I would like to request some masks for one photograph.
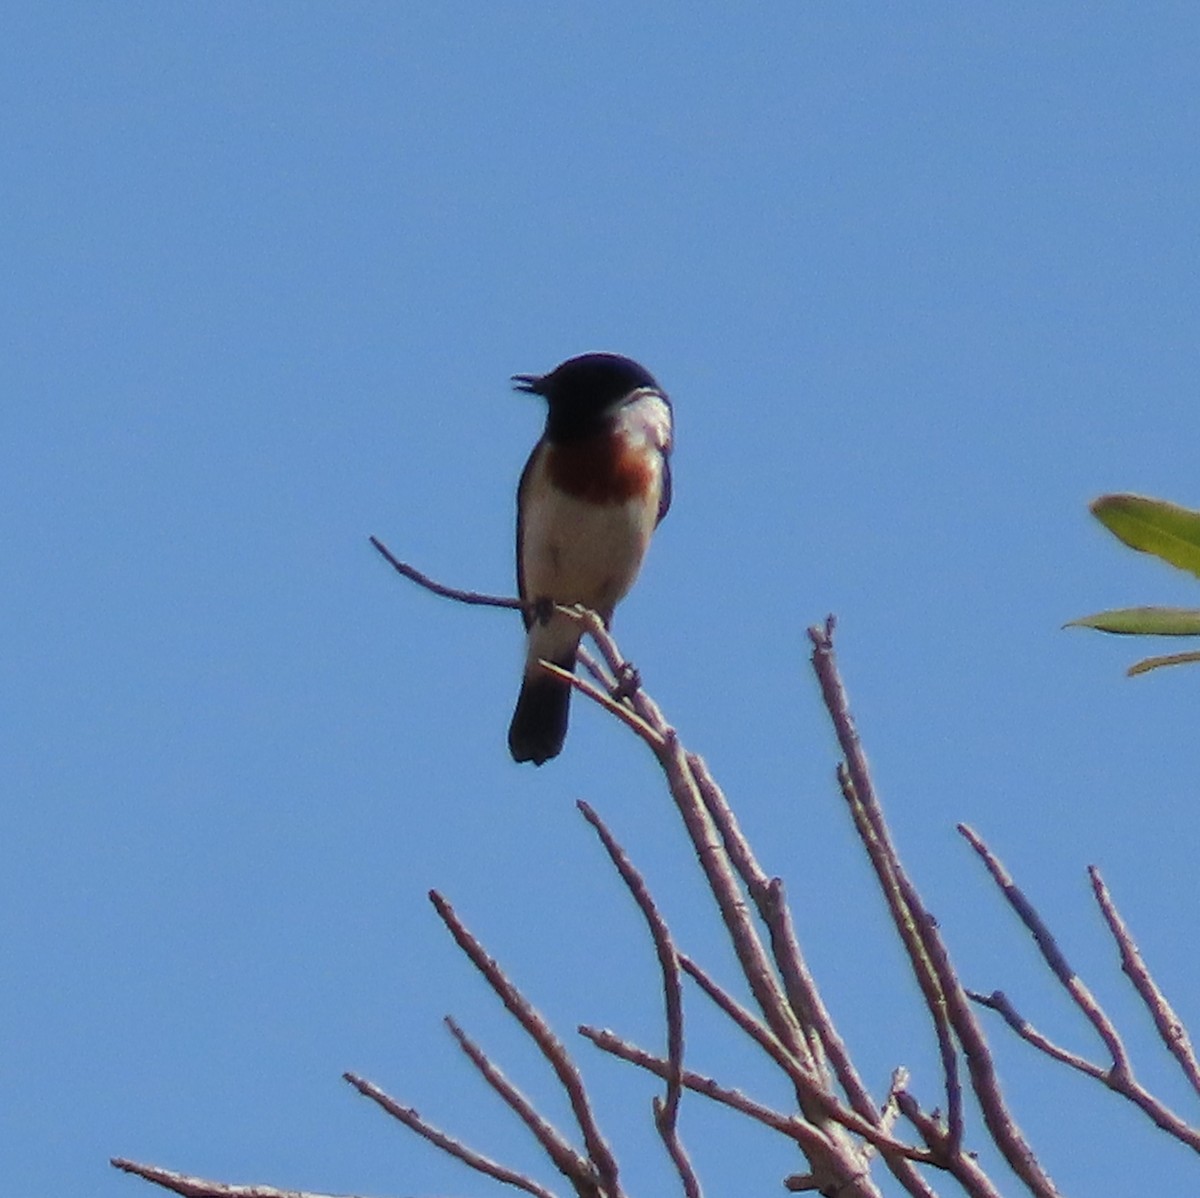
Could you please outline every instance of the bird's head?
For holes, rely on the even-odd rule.
[[[549,407],[547,433],[554,440],[567,440],[588,435],[603,427],[606,420],[639,392],[650,391],[662,395],[661,390],[653,376],[637,362],[617,354],[597,352],[570,358],[545,375],[515,375],[512,380],[516,389],[545,397]]]

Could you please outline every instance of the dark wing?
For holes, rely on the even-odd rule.
[[[669,510],[672,498],[672,477],[669,455],[664,453],[662,459],[662,477],[661,490],[656,525],[661,522]]]
[[[523,569],[524,507],[525,492],[534,462],[542,448],[543,440],[538,440],[523,469],[518,486],[517,497],[516,550],[516,576],[519,596],[523,601],[527,599]],[[521,614],[526,630],[530,627],[533,621],[533,613],[528,609],[522,609]]]
[[[674,447],[674,417],[673,406],[666,394],[659,392],[660,396],[666,405],[670,418],[670,425],[667,444],[662,448],[662,486],[656,524],[661,522],[669,510],[672,498],[672,479],[670,461],[670,456]]]

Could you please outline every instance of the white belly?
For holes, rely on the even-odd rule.
[[[657,518],[658,490],[647,499],[599,506],[539,485],[540,479],[530,478],[530,493],[538,498],[528,504],[524,517],[522,568],[526,594],[530,598],[549,598],[558,603],[582,603],[608,618],[617,602],[625,595],[635,581]]]
[[[586,502],[547,486],[543,457],[539,456],[526,480],[521,565],[526,599],[547,598],[562,605],[581,604],[599,613],[607,624],[618,601],[626,594],[635,581],[657,520],[661,473],[645,498],[603,505]],[[570,661],[580,638],[579,625],[557,613],[546,623],[534,621],[527,643],[527,658]]]

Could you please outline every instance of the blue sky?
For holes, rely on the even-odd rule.
[[[0,507],[4,548],[0,743],[9,781],[0,819],[1,1111],[9,1193],[117,1198],[145,1191],[105,1163],[120,1154],[227,1180],[380,1195],[484,1193],[484,1184],[400,1129],[338,1081],[352,1068],[509,1163],[540,1168],[520,1129],[477,1081],[438,1021],[450,1011],[554,1114],[562,1107],[543,1071],[439,925],[424,895],[438,886],[562,1031],[592,1021],[657,1044],[659,988],[645,933],[573,803],[591,800],[643,868],[686,948],[731,982],[733,969],[647,752],[607,718],[578,702],[565,755],[538,772],[509,762],[504,739],[522,658],[516,618],[442,603],[393,577],[367,546],[368,533],[443,581],[486,590],[512,589],[513,490],[542,413],[506,381],[589,349],[617,349],[646,363],[672,395],[676,412],[675,504],[615,629],[652,693],[732,796],[767,868],[786,877],[806,947],[866,1075],[878,1089],[898,1062],[931,1104],[937,1079],[930,1038],[832,785],[835,749],[806,662],[805,625],[836,611],[842,666],[896,834],[971,986],[1004,989],[1050,1035],[1096,1050],[952,828],[970,821],[1008,862],[1126,1031],[1144,1082],[1195,1114],[1122,980],[1086,889],[1085,864],[1099,863],[1167,991],[1200,1034],[1193,669],[1125,680],[1137,644],[1059,628],[1071,616],[1137,601],[1196,603],[1195,583],[1119,548],[1086,515],[1095,494],[1132,489],[1198,506],[1200,12],[1190,4],[907,6],[726,5],[38,4],[9,12],[0,49],[1,326]],[[1195,1188],[1196,1159],[1107,1095],[1026,1052],[989,1023],[1016,1114],[1064,1191],[1095,1195]],[[714,1194],[773,1186],[798,1163],[777,1144],[688,1099],[681,1124]],[[672,1184],[648,1127],[652,1086],[580,1043],[577,1050],[636,1193]],[[692,1063],[770,1100],[780,1087],[692,994]]]

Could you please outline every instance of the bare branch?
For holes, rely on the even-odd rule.
[[[663,754],[671,751],[669,741],[675,732],[666,721],[659,707],[640,685],[629,687],[629,677],[637,678],[637,673],[623,657],[616,643],[596,613],[585,609],[577,609],[577,615],[611,675],[611,681],[605,678],[599,666],[585,650],[580,650],[580,658],[600,681],[609,687],[613,696],[625,699],[641,719],[662,739],[663,745],[656,752],[670,782],[670,774]]]
[[[872,813],[859,795],[847,764],[840,764],[837,774],[840,789],[847,802],[854,824],[875,872],[933,1024],[942,1067],[948,1110],[949,1138],[956,1146],[962,1144],[962,1098],[957,1056],[944,988],[925,934],[929,922],[921,917],[925,911],[914,909],[904,883],[903,872],[880,809]]]
[[[264,1185],[240,1185],[217,1182],[135,1162],[119,1157],[110,1159],[110,1164],[116,1168],[143,1178],[188,1198],[333,1198],[331,1196],[302,1191],[286,1190]]]
[[[998,990],[988,994],[972,991],[967,992],[972,1001],[997,1012],[1017,1035],[1045,1054],[1095,1079],[1108,1083],[1109,1071],[1081,1056],[1059,1046],[1034,1028],[1032,1024],[1019,1013],[1004,992]]]
[[[554,1071],[567,1095],[584,1140],[591,1161],[607,1194],[612,1198],[620,1194],[617,1163],[595,1121],[581,1076],[564,1046],[542,1016],[525,998],[464,925],[444,898],[434,890],[429,892],[430,899],[455,940],[517,1020],[534,1041]]]
[[[800,1057],[802,1064],[817,1071],[828,1082],[829,1077],[825,1061],[825,1032],[841,1044],[807,967],[798,941],[789,923],[785,928],[778,919],[778,907],[772,896],[772,886],[779,880],[770,878],[758,862],[723,792],[713,778],[705,762],[698,754],[688,753],[687,762],[709,815],[719,831],[728,857],[742,879],[770,934],[772,954],[783,981],[785,996],[805,1040],[807,1052]]]
[[[668,1066],[665,1098],[654,1102],[655,1125],[680,1176],[686,1196],[699,1198],[702,1189],[678,1134],[677,1124],[684,1044],[682,993],[678,955],[667,924],[655,904],[645,880],[600,817],[587,802],[580,800],[576,806],[599,835],[609,856],[645,918],[653,940],[662,975],[667,1028]]]
[[[344,1079],[404,1125],[443,1151],[479,1172],[531,1194],[538,1198],[556,1198],[555,1194],[530,1178],[479,1153],[422,1118],[414,1108],[404,1107],[376,1085],[353,1073],[343,1073]]]
[[[489,1084],[526,1125],[554,1164],[581,1195],[595,1195],[597,1191],[595,1172],[588,1161],[577,1153],[563,1135],[547,1120],[540,1115],[529,1100],[467,1035],[452,1018],[446,1017],[444,1021],[464,1052]]]
[[[496,596],[450,587],[435,581],[412,566],[397,559],[378,537],[370,536],[370,543],[398,573],[435,594],[448,599],[470,605],[522,610],[533,606],[516,597]]]
[[[806,1011],[811,1033],[818,1039],[853,1110],[868,1123],[887,1135],[887,1126],[858,1072],[811,975],[796,936],[782,880],[773,877],[759,897],[759,909],[770,931],[773,954],[781,970],[786,991],[793,1009]],[[934,1193],[905,1155],[892,1150],[877,1140],[872,1141],[879,1147],[884,1163],[904,1188],[916,1198],[930,1198]],[[893,1094],[888,1094],[894,1116],[896,1109]]]
[[[1057,1198],[1058,1191],[1041,1166],[1006,1105],[988,1045],[943,944],[936,924],[900,863],[878,799],[837,666],[833,646],[834,619],[830,616],[824,626],[808,629],[813,648],[812,663],[845,760],[844,776],[849,785],[843,787],[855,815],[856,827],[870,829],[870,837],[864,836],[864,845],[877,840],[878,850],[871,863],[882,862],[886,869],[875,868],[886,894],[891,877],[908,916],[897,918],[897,926],[907,938],[906,923],[917,931],[923,950],[921,954],[909,953],[915,972],[921,976],[920,956],[927,956],[944,997],[946,1015],[965,1054],[972,1084],[991,1137],[1016,1174],[1038,1198]],[[954,1071],[947,1071],[948,1136],[955,1161],[969,1160],[962,1152],[961,1100]]]
[[[714,1080],[685,1068],[680,1079],[685,1087],[732,1108],[795,1141],[807,1155],[827,1153],[828,1147],[821,1132],[802,1117],[787,1114],[756,1102],[737,1090],[722,1086]],[[602,1050],[638,1066],[665,1080],[669,1066],[667,1062],[631,1044],[611,1031],[580,1025],[579,1032]]]
[[[810,1066],[792,1054],[753,1013],[741,1004],[718,983],[696,962],[685,954],[680,954],[679,962],[682,968],[700,987],[710,999],[782,1069],[810,1094],[820,1092],[823,1101],[827,1094],[819,1077],[813,1072]]]
[[[578,800],[577,807],[599,835],[606,850],[642,913],[650,930],[662,974],[668,1033],[668,1090],[664,1101],[666,1114],[674,1121],[679,1104],[684,1040],[683,1033],[682,991],[679,968],[679,957],[666,923],[656,906],[643,877],[594,809],[585,800]]]
[[[1011,906],[1032,935],[1043,958],[1055,976],[1094,1028],[1111,1055],[1113,1073],[1125,1076],[1133,1076],[1127,1053],[1117,1029],[1090,990],[1069,964],[1049,929],[1025,894],[1019,888],[1003,865],[978,834],[966,824],[958,824],[958,830],[984,862],[989,872]]]
[[[668,1113],[666,1102],[655,1095],[652,1101],[652,1106],[656,1127],[679,1176],[687,1198],[702,1198],[702,1188],[689,1155],[679,1135],[675,1117]]]
[[[759,909],[770,932],[773,955],[780,968],[789,1001],[798,1014],[805,1011],[804,1021],[820,1043],[822,1051],[818,1058],[827,1057],[853,1108],[869,1122],[878,1123],[879,1114],[825,1005],[799,945],[782,879],[776,877],[769,880],[765,889],[758,897]]]
[[[1186,1122],[1164,1103],[1153,1095],[1132,1077],[1111,1077],[1107,1079],[1110,1087],[1140,1108],[1156,1126],[1200,1153],[1200,1130]]]
[[[773,1032],[790,1050],[803,1060],[809,1055],[798,1024],[788,1005],[770,961],[752,921],[724,846],[702,800],[697,781],[688,764],[687,757],[674,732],[670,731],[660,759],[667,774],[670,787],[731,940],[744,975],[758,1004]]]
[[[773,1030],[791,1050],[804,1058],[812,1054],[748,913],[744,899],[702,800],[682,749],[654,702],[645,694],[596,613],[580,609],[571,612],[587,631],[613,677],[613,683],[599,674],[608,695],[579,678],[560,676],[634,729],[653,748],[665,774],[754,995]],[[813,1169],[825,1182],[843,1187],[845,1192],[864,1195],[877,1192],[868,1178],[863,1179],[860,1152],[842,1129],[819,1109],[815,1115],[828,1125],[819,1141],[823,1150]],[[456,938],[516,1015],[519,1011],[486,967],[486,954],[472,953],[467,939],[455,931]],[[376,547],[403,575],[424,586],[432,580],[395,559],[377,540]],[[494,597],[481,597],[435,584],[428,589],[455,599],[487,603]],[[604,1174],[604,1162],[589,1143],[589,1154]],[[540,663],[542,668],[556,673],[552,663]],[[520,606],[509,601],[491,605]],[[594,669],[589,658],[585,658],[585,668]],[[583,1099],[582,1089],[571,1100]],[[587,1140],[586,1120],[580,1119]],[[798,1092],[802,1107],[806,1099]]]
[[[1193,1088],[1200,1094],[1200,1067],[1186,1028],[1147,968],[1135,943],[1097,867],[1089,866],[1088,871],[1095,897],[1120,953],[1123,969],[1149,1011],[1164,1044],[1176,1059]]]
[[[747,910],[744,896],[730,862],[730,850],[725,846],[699,790],[699,784],[688,757],[655,703],[639,686],[626,697],[639,716],[664,739],[657,756],[726,928],[744,975],[773,1034],[798,1058],[805,1061],[813,1054]],[[879,1192],[862,1168],[861,1149],[803,1088],[797,1088],[797,1100],[804,1115],[820,1122],[819,1156],[811,1162],[824,1187],[841,1187],[844,1194],[874,1194]],[[589,633],[606,664],[618,679],[628,674],[628,667],[602,624],[593,614],[585,613]]]
[[[934,1026],[944,1078],[951,1142],[960,1146],[963,1126],[961,1087],[945,992],[924,934],[931,921],[923,918],[924,909],[913,885],[907,880],[877,798],[833,653],[832,636],[834,623],[831,616],[823,629],[808,630],[814,647],[812,662],[845,759],[837,768],[837,781],[879,883]]]
[[[682,1078],[684,1086],[737,1111],[794,1140],[809,1159],[819,1159],[819,1145],[813,1138],[821,1134],[806,1120],[785,1114],[756,1102],[740,1091],[722,1086],[713,1079],[686,1069]],[[668,1064],[609,1031],[582,1026],[577,1030],[600,1048],[662,1077]],[[985,1174],[968,1154],[961,1154],[941,1166],[959,1178],[971,1198],[1000,1198],[998,1191],[978,1185],[978,1179],[988,1182]],[[877,1129],[871,1128],[870,1133],[879,1144],[887,1143],[895,1152],[911,1154],[917,1159],[926,1159],[923,1151],[888,1138]],[[811,1190],[823,1185],[810,1174],[795,1175],[784,1183],[792,1190]],[[904,1186],[912,1194],[925,1198],[936,1198],[936,1192],[913,1170],[913,1184]],[[871,1186],[864,1166],[858,1172],[847,1176],[841,1183],[851,1189],[836,1192],[857,1192],[855,1186]],[[944,1132],[941,1145],[931,1145],[930,1158],[944,1159]]]
[[[494,595],[452,587],[438,582],[409,564],[398,559],[378,537],[369,536],[370,543],[397,573],[436,595],[469,605],[528,611],[536,609],[539,604],[516,597]],[[652,731],[630,711],[606,693],[597,690],[551,662],[538,661],[546,671],[560,677],[619,718],[646,740],[652,737]],[[558,605],[556,610],[577,620],[594,637],[599,634],[615,652],[615,645],[607,635],[600,617],[595,613],[575,605]],[[615,690],[620,683],[605,678],[590,656],[582,659],[608,690]],[[652,747],[658,747],[652,739]]]

